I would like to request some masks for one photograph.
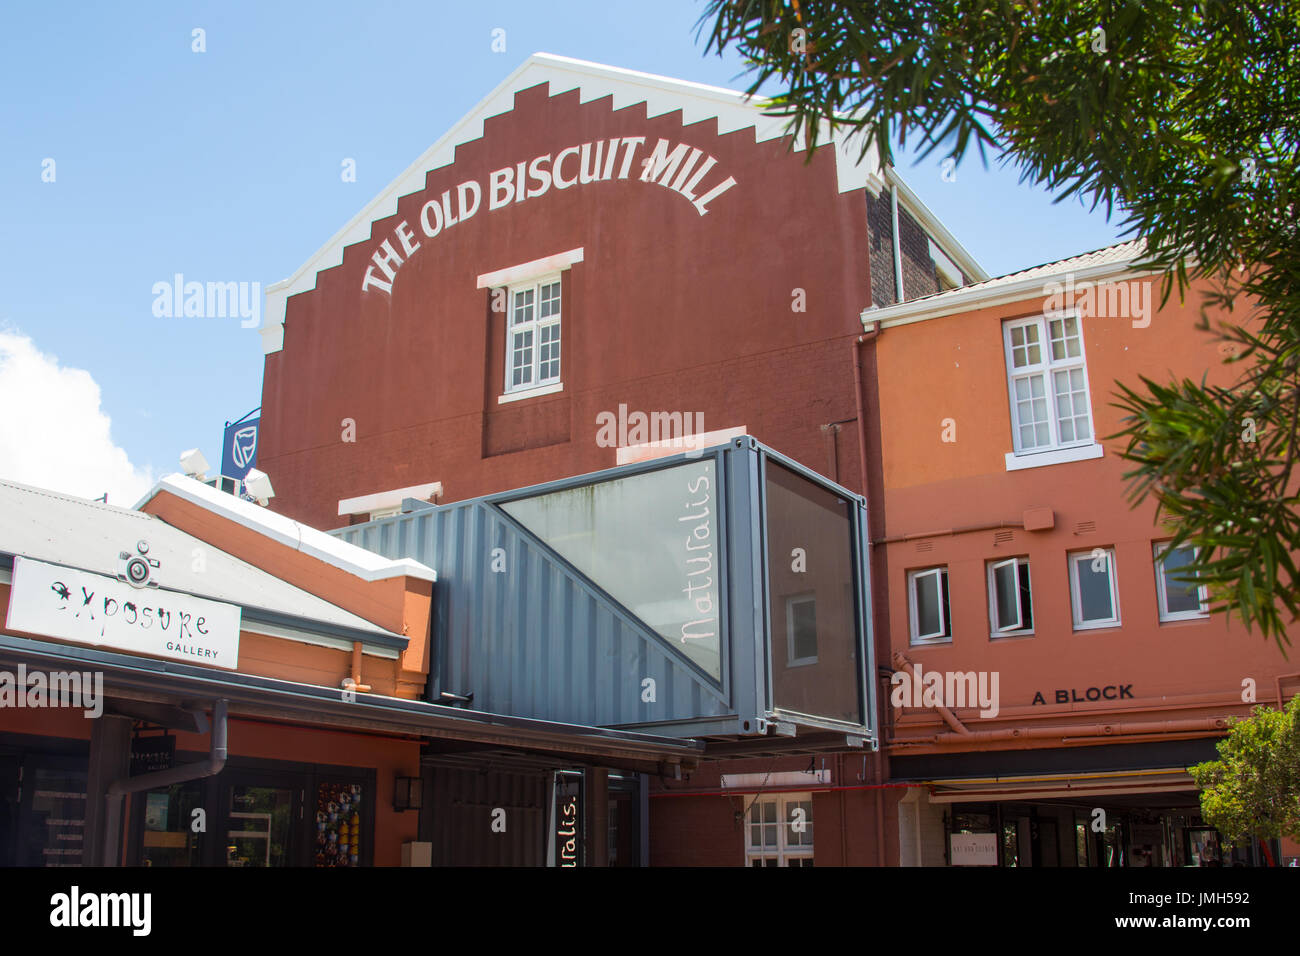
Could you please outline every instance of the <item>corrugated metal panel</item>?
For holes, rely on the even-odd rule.
[[[482,500],[387,518],[335,532],[344,540],[389,557],[411,557],[436,569],[440,579],[435,586],[435,645],[431,663],[431,693],[474,694],[473,709],[596,726],[614,726],[726,716],[733,712],[720,691],[669,650],[657,635],[633,619],[535,539]],[[642,702],[642,680],[655,680],[656,701]]]

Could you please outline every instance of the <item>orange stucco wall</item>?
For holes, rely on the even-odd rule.
[[[999,672],[1000,714],[989,720],[968,707],[958,715],[974,731],[1033,725],[1171,720],[1249,713],[1242,682],[1254,680],[1258,703],[1275,703],[1274,678],[1299,670],[1270,642],[1219,615],[1201,621],[1160,623],[1152,545],[1171,535],[1156,523],[1153,503],[1130,507],[1122,474],[1129,468],[1115,453],[1122,443],[1104,439],[1121,429],[1121,410],[1111,407],[1117,380],[1136,385],[1141,374],[1162,383],[1177,375],[1227,384],[1233,378],[1210,334],[1198,330],[1200,291],[1194,288],[1183,303],[1176,296],[1141,329],[1128,317],[1085,316],[1082,324],[1094,433],[1103,436],[1103,458],[1008,472],[1004,456],[1014,448],[1001,323],[1008,319],[1043,314],[1043,297],[887,328],[876,341],[885,500],[885,527],[872,529],[876,540],[1021,519],[1027,508],[1051,508],[1056,524],[1050,531],[990,530],[931,536],[887,543],[887,581],[882,584],[892,610],[888,646],[927,670]],[[1067,553],[1114,547],[1122,625],[1098,630],[1073,630]],[[987,564],[1013,556],[1029,558],[1035,631],[1031,636],[991,638]],[[942,565],[949,569],[952,642],[916,647],[910,643],[907,572]],[[1096,742],[1079,732],[1038,739],[906,747],[907,753],[1054,746]],[[895,738],[949,731],[932,708],[895,713]],[[1131,699],[1055,703],[1058,690],[1086,699],[1088,689],[1126,686]],[[1151,291],[1159,301],[1159,277],[1150,277]]]

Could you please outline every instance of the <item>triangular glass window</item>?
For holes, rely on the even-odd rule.
[[[715,461],[711,458],[499,504],[501,508],[717,681],[721,679],[720,546],[718,524],[718,485]]]

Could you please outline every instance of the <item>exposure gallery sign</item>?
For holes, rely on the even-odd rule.
[[[135,587],[113,577],[15,556],[6,627],[11,630],[50,636],[76,643],[118,649],[150,656],[227,669],[237,667],[241,612],[239,607],[182,593]]]
[[[718,160],[683,142],[670,149],[670,140],[660,139],[647,155],[639,156],[645,147],[646,137],[622,137],[574,145],[490,172],[486,184],[471,178],[425,203],[414,226],[408,221],[399,221],[390,239],[382,240],[362,280],[362,292],[375,288],[389,295],[398,270],[424,245],[416,230],[429,240],[478,214],[486,194],[488,212],[543,196],[553,188],[559,190],[611,179],[627,180],[640,163],[638,180],[668,188],[690,202],[701,216],[708,214],[708,204],[737,184],[733,176],[708,178]]]

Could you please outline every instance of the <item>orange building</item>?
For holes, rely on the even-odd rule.
[[[899,803],[900,861],[905,864],[1096,865],[1192,865],[1219,860],[1218,836],[1201,821],[1188,765],[1212,758],[1229,717],[1249,715],[1254,702],[1277,705],[1300,688],[1300,677],[1271,641],[1207,610],[1203,590],[1174,579],[1188,551],[1169,552],[1152,501],[1130,508],[1114,435],[1122,427],[1113,384],[1187,377],[1229,384],[1214,337],[1198,329],[1200,289],[1157,309],[1160,277],[1135,270],[1139,247],[1130,243],[862,314],[874,335],[885,510],[872,541],[886,550],[887,578],[876,583],[889,608],[888,647],[880,655],[895,671],[886,690],[887,749],[894,781],[923,782]]]

